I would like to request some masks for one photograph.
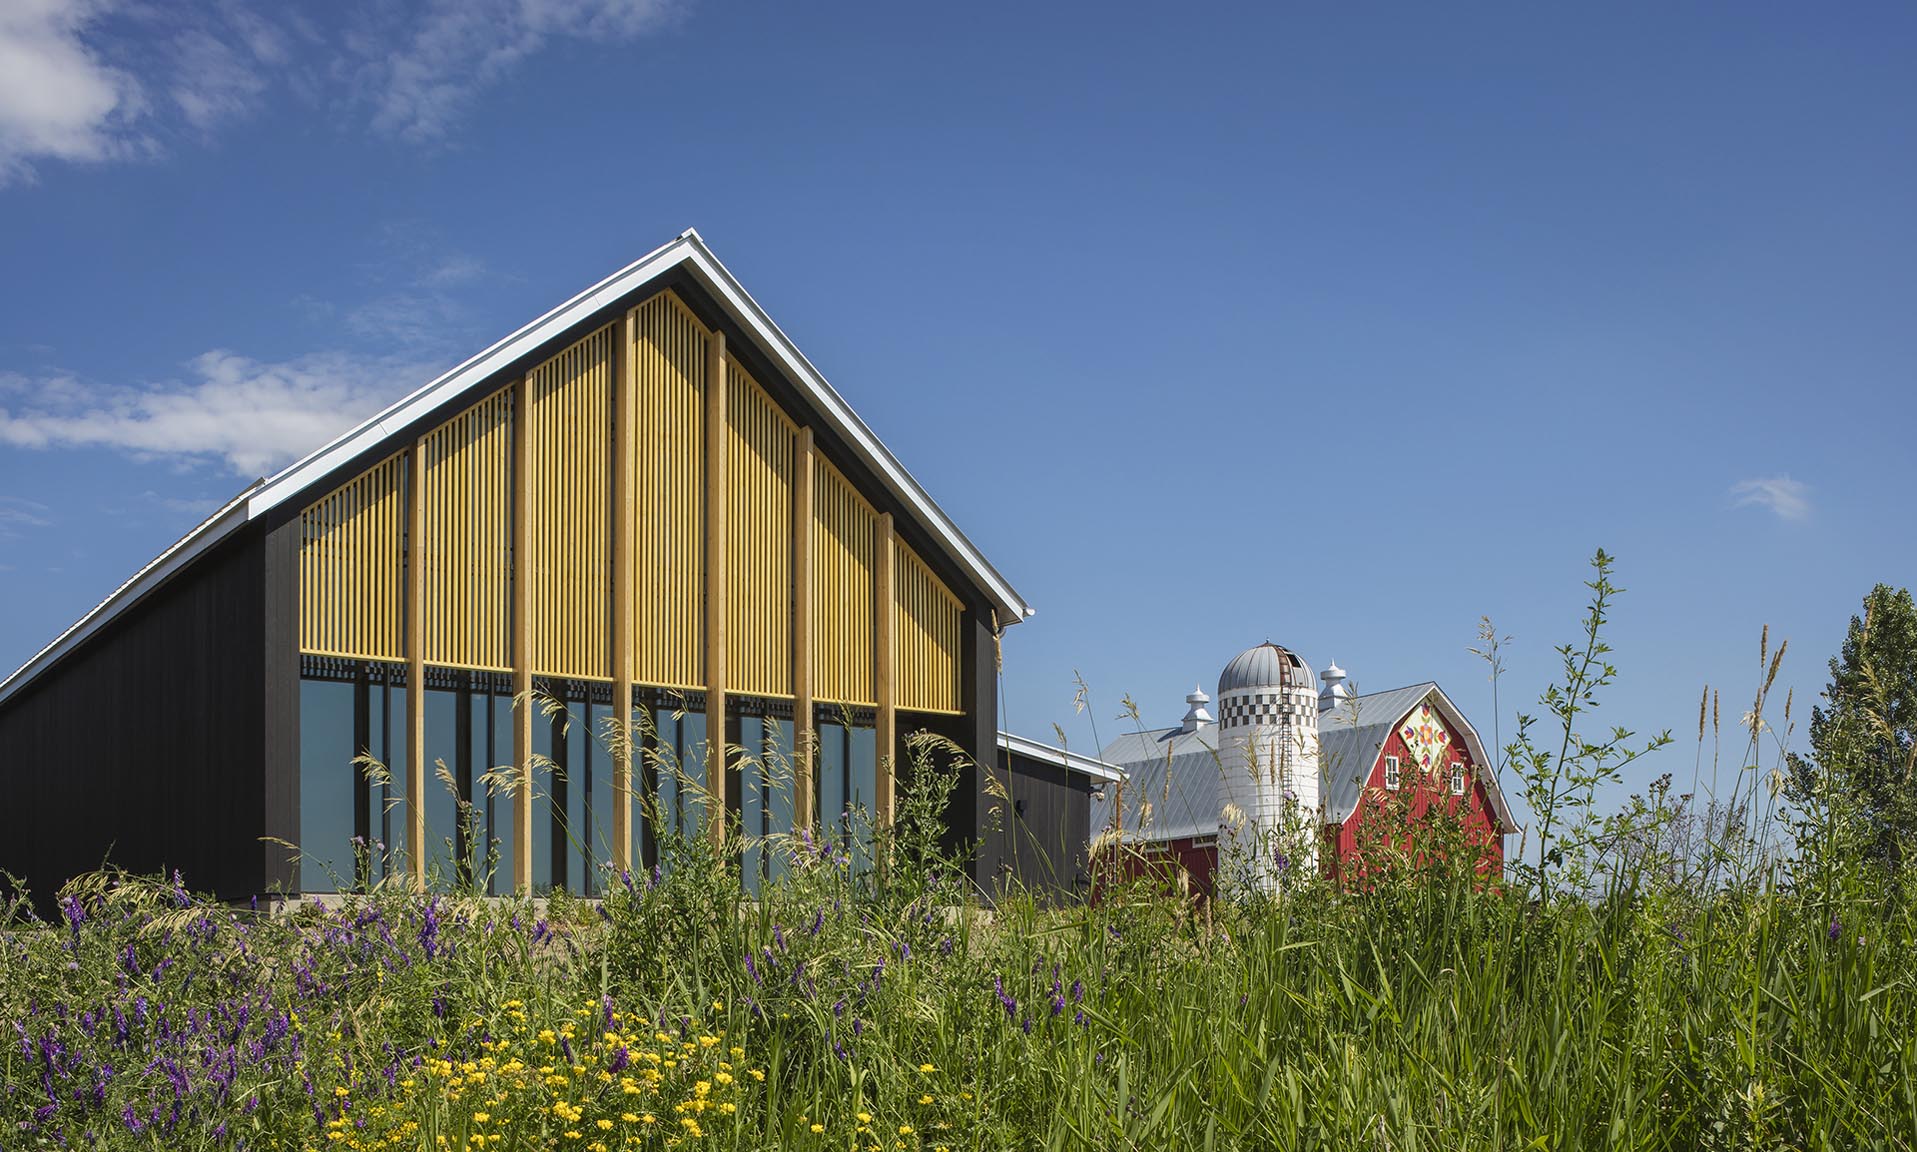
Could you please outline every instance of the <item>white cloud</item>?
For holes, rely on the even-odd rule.
[[[375,128],[413,141],[442,137],[461,116],[478,92],[498,82],[523,60],[556,38],[578,38],[602,41],[631,39],[662,24],[673,14],[669,0],[435,0],[415,27],[403,37],[404,48],[389,54],[374,53],[368,40],[359,42],[371,58],[380,89],[373,121]]]
[[[1737,482],[1729,489],[1736,507],[1755,506],[1769,509],[1781,519],[1789,521],[1799,521],[1807,518],[1811,510],[1808,485],[1784,475],[1771,477],[1753,478]]]
[[[372,5],[344,11],[328,29],[296,9],[262,0],[227,0],[211,5],[155,0],[0,0],[0,185],[33,177],[35,164],[47,161],[94,162],[157,154],[163,140],[184,131],[202,136],[260,110],[277,84],[303,101],[368,113],[373,130],[413,142],[442,139],[459,123],[479,94],[506,77],[524,60],[559,40],[622,43],[670,22],[681,0],[434,0],[418,5]]]
[[[217,349],[192,360],[187,379],[149,388],[93,386],[62,377],[27,382],[16,376],[0,393],[0,401],[24,397],[12,410],[0,406],[0,444],[28,449],[105,448],[143,458],[170,458],[192,462],[216,461],[244,476],[265,475],[316,448],[435,374],[431,367],[402,357],[362,357],[341,353],[317,353],[279,362],[265,362]]]
[[[144,109],[140,86],[131,74],[106,62],[82,38],[107,8],[103,0],[8,0],[0,6],[0,185],[32,176],[32,162],[43,158],[92,163],[139,151],[140,142],[131,127]]]

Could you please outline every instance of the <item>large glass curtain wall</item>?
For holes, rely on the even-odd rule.
[[[671,863],[669,837],[697,838],[705,824],[709,731],[699,694],[636,689],[632,731],[619,732],[609,684],[571,680],[535,681],[532,876],[536,893],[564,889],[585,896],[602,894],[610,861],[613,806],[612,751],[616,739],[632,739],[639,796],[633,815],[634,848],[643,868]],[[404,871],[406,813],[405,665],[308,657],[304,663],[301,693],[301,889],[310,893],[363,888]],[[424,686],[426,869],[433,886],[511,894],[513,869],[512,699],[509,676],[429,668]],[[726,737],[734,752],[728,816],[746,836],[742,862],[749,885],[778,876],[786,867],[779,839],[794,830],[795,737],[789,701],[734,696]],[[815,718],[818,735],[815,798],[821,828],[862,866],[870,860],[870,813],[876,786],[877,748],[871,715],[821,706]]]

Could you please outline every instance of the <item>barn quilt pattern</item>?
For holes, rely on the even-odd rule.
[[[1429,705],[1425,703],[1400,727],[1399,734],[1409,752],[1412,762],[1427,774],[1433,772],[1444,760],[1444,756],[1450,742],[1450,737],[1441,721]]]

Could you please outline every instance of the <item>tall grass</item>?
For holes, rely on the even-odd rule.
[[[1911,1149],[1917,1126],[1917,930],[1910,904],[1805,822],[1783,828],[1765,758],[1783,754],[1760,691],[1743,727],[1699,724],[1699,783],[1686,795],[1666,781],[1610,810],[1574,806],[1501,882],[1445,842],[1384,838],[1365,885],[1301,881],[1276,894],[1241,889],[1201,909],[1145,881],[1107,886],[1097,904],[1056,908],[1015,887],[986,902],[937,836],[936,817],[959,776],[948,747],[918,746],[895,828],[875,830],[867,864],[817,828],[757,845],[785,862],[779,879],[749,886],[740,875],[744,838],[666,837],[657,874],[609,877],[604,901],[533,903],[422,895],[389,885],[337,905],[258,914],[199,901],[176,882],[96,874],[66,888],[56,924],[13,906],[0,952],[0,1147],[768,1148]],[[1528,761],[1536,783],[1575,796],[1593,767],[1576,713],[1552,753]],[[1703,763],[1730,758],[1717,795],[1703,786]],[[1767,638],[1760,681],[1776,678]]]

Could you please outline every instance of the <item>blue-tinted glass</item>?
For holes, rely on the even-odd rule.
[[[788,854],[786,838],[794,832],[794,785],[793,752],[794,730],[792,721],[775,719],[767,722],[767,750],[763,761],[766,785],[764,796],[768,830],[781,846],[769,854],[767,876],[776,880],[786,872]]]
[[[589,840],[589,861],[592,865],[591,878],[596,891],[604,882],[599,869],[608,864],[612,857],[611,845],[613,828],[614,798],[612,759],[611,751],[618,736],[610,731],[614,707],[608,704],[593,704],[590,709],[589,744],[592,749],[589,818],[592,834]]]
[[[569,890],[577,894],[589,893],[590,849],[592,838],[588,805],[593,776],[595,742],[589,720],[589,707],[584,701],[571,701],[567,707],[566,718],[567,726],[566,803],[563,832],[568,863],[566,879]]]
[[[354,790],[359,774],[353,763],[353,684],[306,680],[300,685],[300,848],[299,885],[303,892],[329,892],[353,886],[355,862],[351,841],[354,831]]]
[[[385,725],[374,730],[384,742],[382,756],[389,775],[382,832],[386,847],[386,871],[387,875],[404,874],[409,846],[406,842],[407,815],[405,806],[408,771],[404,726],[407,713],[407,688],[403,685],[392,685],[386,706]]]
[[[764,855],[762,840],[769,811],[764,802],[763,773],[764,768],[765,722],[761,717],[746,715],[739,719],[739,745],[746,752],[738,776],[740,792],[740,817],[742,836],[742,873],[749,891],[757,891]]]
[[[425,755],[424,785],[426,834],[423,852],[426,874],[431,884],[439,888],[450,888],[459,880],[454,870],[452,845],[457,839],[458,809],[456,783],[459,777],[458,734],[458,693],[430,688],[424,697]]]
[[[852,822],[852,853],[855,869],[868,866],[871,859],[873,808],[876,782],[877,762],[876,732],[873,728],[855,727],[850,730],[850,747],[849,751],[851,788],[850,805],[856,815]]]
[[[553,795],[556,788],[563,789],[565,784],[563,770],[554,762],[555,746],[552,719],[544,714],[535,700],[532,706],[533,795],[531,804],[532,880],[534,892],[543,893],[552,888]]]
[[[825,835],[836,837],[843,832],[843,817],[849,798],[849,746],[846,728],[840,724],[828,722],[819,725],[817,780],[819,818]]]

